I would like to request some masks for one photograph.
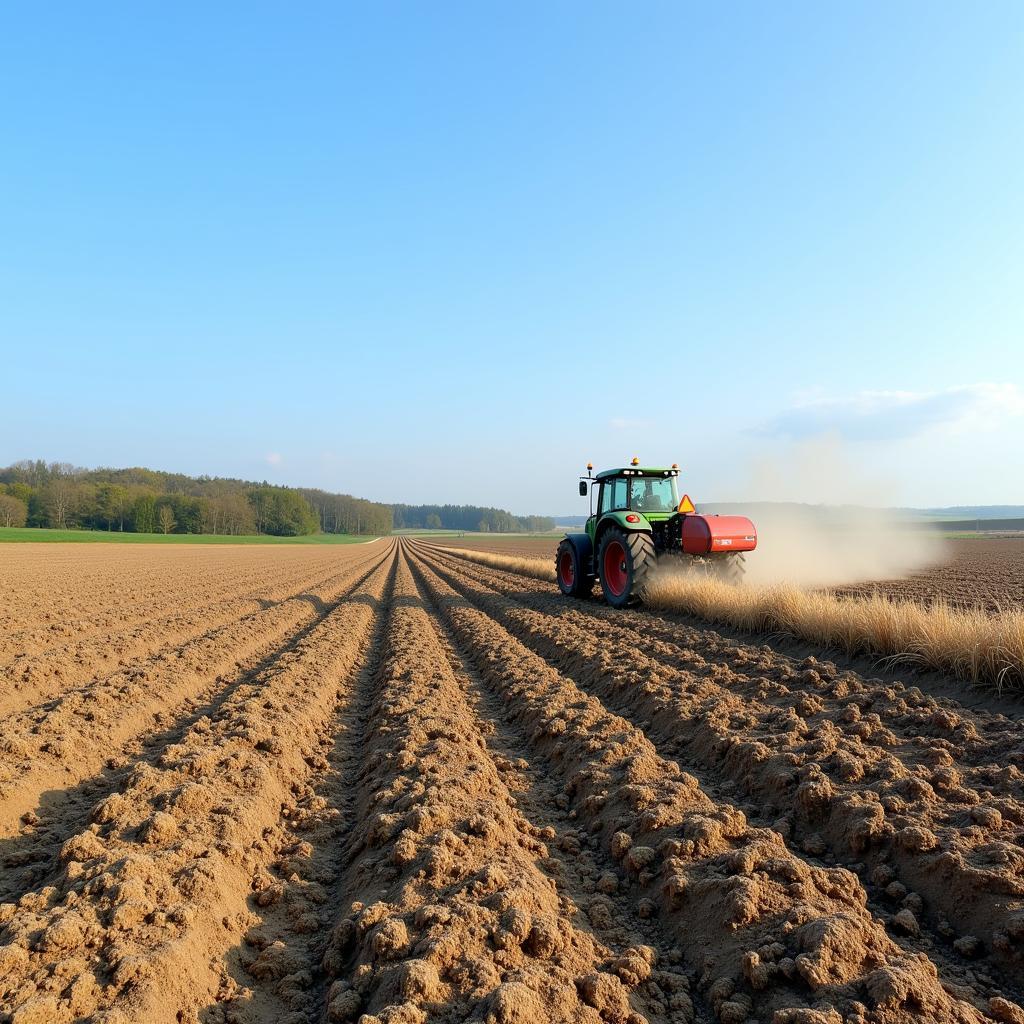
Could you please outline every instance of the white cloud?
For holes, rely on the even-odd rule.
[[[831,434],[850,441],[890,441],[907,439],[938,429],[960,433],[997,427],[1011,417],[1024,415],[1024,395],[1015,383],[979,383],[958,386],[935,392],[887,391],[863,391],[844,397],[816,398],[799,402],[790,409],[773,417],[758,428],[757,433],[770,437],[802,439]]]
[[[272,466],[280,466],[283,461],[283,457],[280,453],[274,452],[270,452],[265,456],[265,461]]]

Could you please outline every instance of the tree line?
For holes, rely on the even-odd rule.
[[[294,488],[229,478],[197,477],[136,467],[85,469],[66,463],[24,460],[0,470],[0,527],[41,527],[151,533],[300,536],[319,532],[383,537],[396,528],[428,528],[501,533],[550,531],[556,527],[552,517],[516,516],[502,509],[467,505],[387,505],[348,495],[309,488]]]
[[[397,504],[392,507],[394,528],[444,529],[503,533],[512,532],[545,532],[555,529],[554,518],[542,516],[516,516],[502,509],[465,505],[414,505]]]
[[[154,533],[302,536],[321,532],[380,536],[391,533],[391,507],[347,495],[292,488],[236,479],[196,477],[141,468],[119,469],[84,469],[67,464],[25,460],[0,470],[0,525]]]
[[[384,536],[392,532],[392,510],[390,506],[359,498],[326,492],[318,489],[301,488],[297,491],[309,504],[316,514],[320,531],[326,533]]]

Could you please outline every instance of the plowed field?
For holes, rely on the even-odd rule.
[[[414,539],[416,543],[426,543],[447,548],[461,549],[499,553],[505,555],[549,559],[554,563],[554,555],[562,535],[554,536],[529,536],[476,535],[467,537],[443,537],[436,540]]]
[[[925,602],[944,601],[955,607],[982,607],[990,611],[1018,609],[1024,607],[1024,539],[1008,537],[996,539],[973,538],[952,540],[949,544],[951,557],[946,563],[909,576],[905,579],[867,583],[842,589],[841,593],[859,596],[877,592],[894,598]]]
[[[0,554],[0,1022],[418,1023],[475,1020],[497,1024],[761,1021],[775,1024],[1024,1021],[1024,724],[991,710],[967,708],[893,680],[882,681],[653,613],[561,599],[553,586],[405,539],[337,549],[23,548]]]

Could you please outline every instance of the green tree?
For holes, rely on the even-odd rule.
[[[135,532],[144,533],[155,533],[157,525],[156,516],[156,501],[154,495],[145,493],[137,497],[134,503],[131,516],[132,526]]]
[[[202,512],[201,499],[181,494],[173,494],[166,497],[164,501],[171,509],[176,525],[176,532],[191,534],[202,533]]]
[[[112,491],[111,497],[112,519],[116,519],[119,531],[124,531],[125,523],[129,513],[130,505],[130,494],[127,488],[119,485],[115,485]]]
[[[316,533],[320,525],[319,517],[308,501],[297,491],[287,488],[264,485],[250,490],[250,502],[252,506],[258,532],[281,536],[298,536]]]
[[[442,529],[442,521],[440,517],[437,513],[429,513],[426,518],[426,527],[429,529]]]
[[[24,502],[28,506],[33,496],[38,492],[27,483],[13,482],[6,485],[6,493]]]
[[[115,522],[119,530],[123,530],[128,510],[128,492],[126,488],[118,484],[104,483],[97,486],[96,503],[98,513],[108,531],[112,530]]]

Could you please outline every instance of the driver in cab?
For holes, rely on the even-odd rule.
[[[655,511],[667,511],[659,488],[654,487],[657,481],[648,479],[643,481],[634,481],[631,507],[636,510],[648,512]]]

